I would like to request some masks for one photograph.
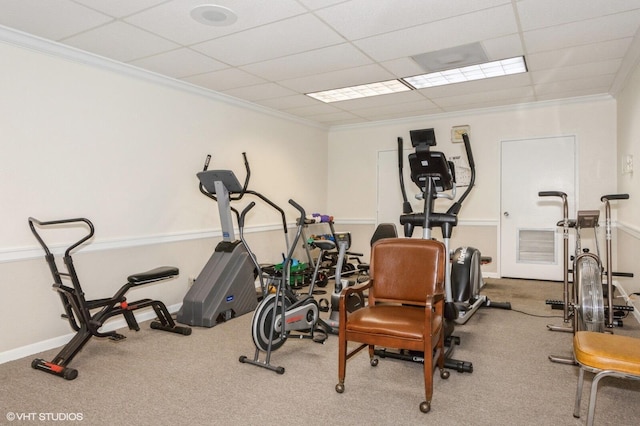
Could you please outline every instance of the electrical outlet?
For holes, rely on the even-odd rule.
[[[629,174],[633,173],[633,156],[631,155],[624,155],[622,158],[622,174]]]

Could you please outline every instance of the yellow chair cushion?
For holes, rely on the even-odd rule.
[[[583,366],[601,370],[611,370],[626,374],[640,376],[640,339],[632,337],[603,333],[584,331],[578,331],[574,337],[574,353],[576,361]]]

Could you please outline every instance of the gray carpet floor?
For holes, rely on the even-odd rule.
[[[453,373],[447,381],[434,374],[434,394],[431,413],[422,414],[417,407],[424,397],[421,364],[383,358],[376,368],[370,366],[365,351],[348,361],[344,394],[337,394],[334,389],[337,382],[337,336],[330,336],[324,344],[292,339],[272,355],[272,363],[286,367],[284,375],[238,362],[239,355],[254,356],[250,328],[252,315],[248,314],[212,328],[194,328],[192,336],[183,336],[149,329],[144,323],[140,332],[122,331],[128,338],[120,342],[92,339],[71,364],[80,372],[77,380],[67,381],[29,368],[34,357],[50,359],[56,354],[55,350],[0,365],[0,424],[173,425],[393,425],[397,424],[482,425],[584,425],[591,374],[587,375],[581,420],[572,417],[578,367],[551,363],[548,354],[571,356],[571,334],[547,331],[546,324],[562,324],[561,313],[544,304],[545,299],[560,299],[562,294],[561,283],[503,279],[488,280],[483,293],[496,301],[510,301],[514,310],[480,309],[467,323],[455,329],[462,343],[454,349],[454,358],[473,362],[473,373]],[[602,381],[596,412],[596,425],[640,425],[640,382],[607,378]],[[616,333],[640,337],[640,325],[630,316]]]

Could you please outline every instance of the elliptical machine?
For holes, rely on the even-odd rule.
[[[475,181],[475,165],[468,135],[462,135],[470,171],[470,180],[463,194],[456,201],[456,180],[454,164],[446,159],[444,153],[430,150],[436,143],[434,129],[423,129],[410,131],[411,140],[416,152],[409,155],[412,181],[420,188],[421,193],[417,198],[424,200],[424,211],[414,214],[403,190],[404,204],[400,222],[404,227],[405,236],[410,238],[415,227],[423,227],[422,238],[430,239],[432,227],[437,226],[441,228],[444,243],[451,254],[450,243],[453,229],[457,224],[457,216],[465,200],[473,188]],[[445,316],[458,324],[464,324],[481,306],[511,309],[510,302],[499,303],[490,301],[486,296],[479,294],[484,284],[480,267],[481,263],[485,261],[477,249],[470,247],[460,247],[453,253],[451,262],[447,264],[445,288],[446,292]],[[445,213],[434,212],[434,202],[438,197],[454,201]],[[402,153],[402,138],[398,138],[399,152]],[[400,172],[402,172],[402,167],[400,162]]]
[[[424,208],[422,212],[414,213],[408,200],[404,186],[402,159],[403,143],[402,138],[398,138],[398,147],[400,183],[403,197],[403,213],[400,217],[400,223],[404,228],[404,237],[411,237],[415,227],[423,227],[422,238],[431,239],[431,231],[434,226],[440,227],[447,252],[451,254],[450,241],[453,229],[457,224],[457,217],[463,202],[472,190],[475,180],[475,165],[468,135],[463,133],[463,138],[466,154],[470,169],[470,181],[464,193],[456,200],[456,184],[454,164],[446,159],[443,152],[431,151],[430,147],[437,145],[433,128],[409,131],[415,152],[409,155],[412,181],[419,187],[420,193],[416,198],[424,200]],[[446,262],[445,283],[445,320],[447,347],[445,366],[461,372],[473,372],[473,365],[469,362],[449,359],[455,343],[459,345],[459,338],[452,334],[456,324],[465,324],[481,306],[511,309],[510,302],[499,303],[490,301],[487,297],[479,293],[484,284],[480,267],[483,260],[479,250],[471,247],[463,247],[456,250],[451,257],[451,262]],[[435,199],[444,198],[454,202],[445,213],[434,212]],[[388,353],[383,355],[420,362],[423,358],[418,356],[395,356]]]

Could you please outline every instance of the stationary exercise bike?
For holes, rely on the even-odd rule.
[[[271,364],[271,358],[272,352],[280,348],[288,338],[310,339],[318,343],[323,343],[327,336],[327,331],[331,328],[320,319],[318,302],[313,296],[313,291],[320,265],[317,261],[307,294],[299,295],[291,289],[291,275],[290,268],[292,264],[295,249],[299,241],[305,221],[306,214],[302,206],[290,199],[289,203],[300,212],[300,217],[297,222],[297,230],[293,241],[283,262],[279,274],[268,277],[271,283],[276,283],[275,288],[263,298],[254,312],[251,324],[251,331],[254,344],[256,348],[253,360],[245,356],[240,356],[239,361],[271,370],[279,374],[284,374],[285,368],[281,366],[275,366]],[[248,211],[253,207],[252,202],[241,214],[241,223]],[[259,358],[262,352],[266,353],[263,361]],[[329,249],[329,245],[321,247]]]
[[[628,194],[603,195],[600,200],[605,203],[606,269],[602,265],[598,240],[599,210],[578,210],[576,219],[569,219],[567,194],[559,191],[542,191],[537,194],[541,197],[558,197],[562,199],[563,219],[556,224],[563,227],[563,300],[547,300],[546,303],[554,308],[563,308],[564,326],[548,325],[548,330],[568,332],[585,331],[603,332],[614,327],[621,327],[623,323],[620,315],[614,313],[634,311],[632,306],[613,305],[613,276],[626,277],[633,277],[632,273],[612,272],[612,238],[610,200],[624,200],[629,198]],[[593,229],[596,253],[582,247],[581,234],[582,229]],[[553,362],[568,364],[575,364],[574,357],[549,355],[549,359]],[[569,231],[572,227],[576,232],[574,256],[569,256]],[[606,287],[603,286],[602,279],[604,269],[607,277]],[[572,281],[568,280],[572,273]],[[572,267],[568,268],[571,260]]]
[[[109,318],[119,315],[123,316],[130,330],[141,330],[132,311],[148,307],[152,307],[159,319],[150,323],[151,328],[190,336],[192,330],[188,327],[177,326],[163,302],[157,300],[145,299],[133,302],[127,302],[125,295],[130,288],[156,282],[177,276],[179,272],[178,267],[160,267],[144,272],[131,275],[127,278],[127,283],[120,288],[113,297],[93,300],[87,300],[75,269],[71,252],[94,236],[94,225],[87,219],[83,218],[43,221],[30,217],[28,221],[31,230],[45,252],[45,258],[54,280],[53,288],[59,293],[65,312],[62,316],[76,333],[51,362],[40,359],[34,359],[31,366],[36,369],[70,380],[76,379],[78,371],[67,366],[82,349],[91,337],[105,337],[118,342],[126,337],[114,331],[107,332],[99,331]],[[68,247],[65,251],[63,259],[67,272],[59,270],[54,256],[36,228],[46,228],[70,225],[87,226],[89,232],[79,240]],[[70,285],[66,285],[65,281],[70,281]]]

